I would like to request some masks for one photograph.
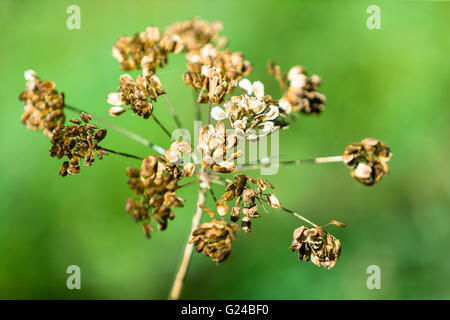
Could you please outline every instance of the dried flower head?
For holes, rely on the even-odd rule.
[[[202,252],[205,256],[210,257],[213,261],[218,263],[222,262],[228,258],[232,249],[232,240],[235,239],[235,233],[238,229],[236,225],[228,223],[225,221],[214,220],[200,225],[192,234],[192,238],[189,243],[194,244],[197,252]]]
[[[100,160],[108,153],[97,144],[105,138],[107,132],[106,129],[99,129],[97,125],[88,123],[92,116],[82,113],[81,116],[82,121],[77,119],[69,120],[74,124],[66,126],[61,124],[53,130],[53,133],[51,142],[52,146],[50,150],[50,156],[59,159],[67,157],[68,161],[65,161],[60,168],[59,175],[64,177],[68,174],[78,174],[80,171],[80,160],[84,159],[84,165],[91,166],[95,159],[95,153]]]
[[[252,84],[249,80],[245,79],[239,82],[239,86],[246,91],[246,94],[232,97],[224,103],[224,110],[219,107],[214,107],[211,111],[211,115],[215,120],[219,120],[229,119],[231,125],[239,136],[244,136],[249,140],[254,140],[260,137],[271,133],[280,127],[276,121],[280,114],[278,102],[272,99],[271,95],[264,95],[264,85],[258,81]],[[255,134],[255,129],[259,129],[262,133]]]
[[[20,94],[19,99],[24,101],[24,112],[21,118],[22,123],[26,125],[28,129],[37,130],[43,130],[46,136],[51,137],[53,131],[60,123],[64,124],[65,116],[63,112],[64,102],[64,93],[58,93],[55,89],[55,83],[51,81],[41,81],[33,70],[25,70],[26,90]]]
[[[281,87],[284,92],[279,104],[285,114],[289,114],[292,112],[300,112],[306,114],[319,113],[323,111],[326,98],[322,93],[318,92],[318,89],[321,84],[321,78],[316,75],[308,76],[304,68],[300,66],[295,66],[290,69],[287,75],[280,72],[280,67],[269,61],[268,68],[269,73],[275,77],[279,82]]]
[[[142,67],[144,75],[149,75],[154,73],[158,67],[162,67],[166,64],[168,59],[169,48],[167,45],[163,46],[160,45],[161,38],[159,29],[155,27],[148,27],[147,29],[139,34],[136,33],[133,37],[123,36],[119,38],[119,39],[113,47],[112,52],[113,56],[120,62],[121,69],[128,70],[138,69]]]
[[[214,171],[222,173],[229,173],[234,171],[235,165],[233,161],[236,158],[242,155],[243,152],[237,151],[228,156],[227,157],[227,152],[233,149],[237,144],[237,138],[235,134],[227,134],[223,123],[218,122],[215,129],[212,125],[203,126],[200,130],[199,137],[199,143],[198,148],[201,153],[203,167],[208,168],[212,168]]]
[[[167,28],[164,32],[164,37],[176,37],[179,39],[180,45],[184,50],[189,51],[196,50],[200,49],[203,45],[210,43],[217,40],[219,32],[222,30],[222,23],[218,21],[210,23],[206,21],[198,19],[193,19],[183,22],[178,22],[174,23]]]
[[[179,180],[183,177],[182,173],[174,163],[161,156],[150,156],[142,160],[141,169],[131,168],[127,168],[126,173],[128,180],[127,182],[131,190],[133,190],[138,198],[137,201],[131,198],[127,201],[126,210],[136,222],[143,221],[148,223],[150,218],[158,224],[160,230],[166,230],[168,219],[174,219],[174,214],[171,208],[183,207],[183,199],[175,194]]]
[[[324,267],[330,269],[335,265],[340,255],[341,249],[341,245],[340,241],[322,229],[321,227],[309,228],[302,226],[293,231],[293,240],[289,250],[293,251],[297,251],[298,255],[299,261],[305,260],[307,262],[311,260],[315,265]]]
[[[223,28],[220,22],[209,23],[198,19],[188,20],[189,21],[175,23],[170,26],[161,34],[158,28],[154,27],[149,27],[144,31],[131,37],[125,36],[120,37],[113,47],[112,52],[113,56],[120,62],[120,67],[124,70],[130,70],[142,68],[144,76],[154,74],[159,67],[163,67],[167,64],[169,53],[177,54],[184,50],[188,51],[200,49],[204,45],[216,40],[219,32]]]
[[[156,101],[159,96],[165,93],[159,79],[156,75],[147,75],[149,76],[139,75],[135,82],[129,74],[125,74],[120,77],[120,86],[117,93],[110,93],[107,100],[109,104],[115,106],[109,110],[111,115],[116,116],[125,112],[125,109],[119,107],[122,105],[129,105],[132,111],[147,120],[152,115],[153,109],[153,104],[148,100]]]
[[[242,53],[236,52],[232,52],[229,50],[221,50],[217,47],[211,44],[207,44],[198,50],[190,51],[185,55],[187,56],[189,72],[184,73],[183,78],[186,84],[200,91],[197,100],[198,103],[206,103],[210,102],[214,104],[219,104],[223,102],[227,94],[233,90],[240,79],[250,73],[252,68],[250,62],[246,61]]]
[[[373,138],[367,138],[359,142],[352,143],[345,149],[345,153],[342,157],[343,162],[351,169],[352,169],[351,174],[353,178],[366,185],[372,185],[379,181],[382,177],[388,173],[388,169],[387,162],[391,159],[392,155],[389,146]]]
[[[230,201],[236,199],[234,207],[232,208],[230,217],[231,221],[236,222],[240,220],[242,214],[241,227],[246,233],[251,231],[251,218],[258,218],[261,216],[258,212],[259,207],[257,201],[261,203],[263,196],[267,196],[269,204],[274,208],[279,209],[281,206],[275,195],[271,194],[264,195],[263,192],[269,188],[273,188],[273,185],[269,181],[259,178],[255,179],[243,174],[236,174],[233,181],[228,184],[224,193],[219,203],[223,206],[224,201]],[[228,210],[228,206],[227,204],[225,214]],[[252,184],[251,186],[248,182]]]

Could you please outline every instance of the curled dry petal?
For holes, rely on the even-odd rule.
[[[122,107],[118,106],[114,106],[114,107],[109,108],[108,112],[110,116],[111,116],[115,117],[120,115],[127,111],[126,110],[126,109]]]
[[[279,209],[281,208],[281,205],[277,197],[273,194],[269,194],[268,196],[267,194],[267,199],[272,208]]]

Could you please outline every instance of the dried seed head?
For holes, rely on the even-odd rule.
[[[114,105],[109,110],[110,115],[115,116],[119,115],[126,111],[126,110],[120,107],[120,105],[129,105],[132,111],[147,120],[151,115],[153,111],[153,105],[148,100],[156,101],[159,96],[166,93],[165,92],[158,77],[154,74],[144,75],[139,75],[135,82],[129,74],[125,74],[120,77],[120,83],[119,92],[109,94],[107,100],[109,104]]]
[[[203,126],[200,130],[199,137],[199,143],[198,148],[201,154],[203,167],[207,168],[211,168],[215,171],[222,173],[229,173],[234,171],[235,166],[233,160],[237,157],[241,156],[242,154],[238,152],[233,154],[229,157],[227,157],[227,153],[237,145],[237,140],[234,134],[227,135],[224,124],[220,122],[217,122],[215,130],[212,125]]]
[[[224,103],[224,110],[218,107],[211,109],[211,115],[214,119],[220,121],[228,118],[237,135],[244,136],[249,140],[253,140],[271,133],[280,127],[277,122],[280,112],[278,102],[272,99],[270,95],[264,95],[264,87],[262,83],[258,81],[252,84],[248,79],[244,79],[239,82],[240,87],[247,93],[239,96],[233,96]],[[259,129],[258,135],[254,133],[255,129]]]
[[[188,51],[197,50],[201,48],[204,45],[216,40],[220,31],[222,30],[222,24],[218,21],[210,23],[199,19],[194,19],[183,22],[178,22],[171,25],[164,31],[164,37],[171,37],[176,36],[179,40],[181,48]]]
[[[388,169],[387,162],[391,159],[392,155],[389,146],[373,138],[367,138],[359,142],[352,143],[345,149],[345,153],[342,157],[343,162],[351,169],[351,176],[360,182],[366,185],[372,185],[379,181],[382,177],[388,173]]]
[[[192,238],[189,243],[194,244],[197,252],[202,252],[205,256],[209,257],[214,261],[220,263],[228,258],[232,249],[232,241],[235,237],[235,232],[238,227],[234,224],[230,224],[224,221],[212,220],[213,221],[201,224],[192,234]]]
[[[145,75],[153,74],[157,69],[158,67],[162,67],[167,63],[168,57],[167,47],[160,46],[161,37],[158,29],[153,27],[149,27],[145,31],[138,34],[137,33],[132,37],[123,36],[118,39],[112,50],[112,54],[120,63],[121,70],[130,70],[142,68]]]
[[[304,68],[300,66],[295,66],[290,69],[287,75],[280,72],[280,67],[271,62],[268,65],[269,74],[275,77],[284,92],[279,104],[283,114],[289,114],[292,112],[300,112],[306,114],[319,114],[324,110],[324,106],[326,99],[324,95],[318,91],[321,81],[320,77],[316,75],[308,76]]]
[[[186,55],[188,62],[188,67],[190,71],[184,74],[183,78],[186,84],[192,87],[196,90],[200,90],[197,99],[197,103],[208,103],[219,104],[223,102],[227,94],[233,91],[238,81],[244,76],[248,75],[251,71],[251,65],[244,57],[242,53],[234,52],[234,53],[229,50],[220,50],[220,48],[209,43],[196,50],[189,51]]]
[[[341,250],[341,245],[340,241],[319,227],[313,228],[308,228],[303,226],[296,229],[293,234],[293,240],[290,249],[292,251],[297,251],[298,255],[299,261],[305,260],[306,262],[311,261],[318,266],[322,266],[330,270],[336,263],[339,257]]]
[[[25,91],[20,94],[19,100],[24,101],[24,112],[21,118],[22,123],[26,125],[28,129],[37,130],[42,130],[46,136],[51,137],[52,135],[52,131],[65,121],[65,116],[63,112],[64,102],[64,93],[58,93],[55,89],[55,83],[50,81],[41,81],[33,70],[26,70],[24,76],[27,81]]]
[[[142,160],[141,169],[131,168],[127,168],[126,173],[128,180],[127,182],[131,190],[133,190],[138,198],[131,207],[127,201],[127,211],[135,221],[143,221],[151,219],[157,223],[160,230],[165,230],[169,219],[173,219],[174,215],[172,208],[183,207],[183,199],[175,194],[179,180],[183,177],[177,166],[164,157],[160,156],[150,156]]]
[[[59,175],[65,177],[67,173],[72,175],[80,173],[80,159],[84,159],[84,166],[90,166],[94,161],[95,153],[100,160],[108,153],[97,144],[105,138],[107,132],[106,129],[99,129],[96,125],[84,124],[78,119],[72,119],[71,121],[75,125],[64,126],[61,124],[53,130],[53,133],[51,142],[52,146],[50,150],[50,156],[60,159],[66,156],[69,161],[64,163],[60,169]],[[92,117],[84,113],[81,117],[88,121]]]

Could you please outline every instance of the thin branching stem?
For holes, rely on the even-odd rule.
[[[154,120],[158,125],[165,133],[169,138],[171,138],[171,134],[170,131],[168,131],[165,127],[156,117],[152,112],[152,117]]]
[[[202,121],[201,106],[197,101],[196,91],[191,91],[193,92],[193,96],[194,106],[196,114],[196,120],[201,121]]]
[[[193,232],[197,229],[200,223],[202,215],[202,210],[200,206],[205,203],[205,199],[206,189],[201,187],[200,186],[199,190],[196,208],[192,221],[191,229],[188,236],[181,261],[169,296],[169,300],[178,300],[180,296],[183,286],[185,277],[189,267],[193,250],[194,245],[190,243],[191,236]]]
[[[178,128],[183,128],[182,122],[181,121],[176,111],[167,94],[163,94],[164,98],[174,120],[177,125]]]
[[[319,227],[316,224],[307,219],[301,215],[289,209],[282,207],[280,209],[291,214],[300,219],[306,222],[315,227]]]
[[[236,170],[241,170],[258,169],[270,166],[271,165],[282,167],[280,166],[299,165],[304,164],[327,163],[331,163],[342,162],[342,156],[330,156],[328,157],[320,157],[311,159],[297,160],[284,161],[271,163],[245,164],[237,166],[236,165]]]
[[[196,179],[193,179],[195,180],[192,180],[178,186],[177,189],[179,189],[186,186],[196,183],[200,180]]]
[[[217,199],[212,188],[209,188],[209,191],[215,203],[217,202]]]
[[[97,116],[91,115],[91,117],[95,120],[128,137],[142,144],[143,145],[152,149],[158,153],[162,155],[164,155],[165,149],[156,144],[152,143],[146,139],[117,125]],[[83,113],[81,112],[89,113],[77,108],[72,106],[66,105],[64,107],[70,110],[79,113]]]
[[[139,159],[137,160],[142,160],[145,158],[137,156],[131,154],[115,151],[107,148],[101,147],[103,146],[98,146],[97,149],[102,149],[110,153],[111,153],[125,157],[130,158]]]
[[[209,105],[208,118],[208,125],[211,124],[212,119],[211,115],[211,111],[213,107],[213,105],[210,101]]]

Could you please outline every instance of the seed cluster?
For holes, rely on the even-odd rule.
[[[108,153],[97,144],[105,138],[107,133],[106,129],[99,129],[97,125],[89,123],[91,116],[82,112],[81,117],[82,121],[78,119],[69,120],[74,124],[66,126],[61,124],[53,130],[51,142],[50,156],[59,159],[66,157],[68,161],[63,162],[58,174],[63,177],[69,174],[73,175],[80,173],[80,160],[84,159],[83,165],[87,166],[91,166],[95,159],[95,153],[100,160]]]
[[[192,235],[193,237],[190,241],[190,243],[194,244],[197,252],[201,252],[213,261],[218,263],[222,262],[228,258],[232,249],[232,240],[235,239],[235,233],[238,228],[235,224],[231,224],[226,222],[213,219],[212,221],[201,224],[198,229],[195,230]]]
[[[233,96],[224,103],[224,110],[219,107],[214,107],[211,111],[211,115],[215,120],[219,120],[229,119],[231,125],[239,136],[242,136],[249,140],[255,140],[262,136],[270,133],[279,128],[275,121],[279,117],[280,113],[277,101],[273,100],[270,95],[264,95],[264,87],[262,83],[258,81],[251,84],[249,80],[245,79],[238,84],[248,93],[238,96]],[[261,129],[262,133],[255,134],[255,128]]]
[[[262,194],[269,188],[275,188],[268,180],[259,178],[255,179],[249,176],[242,174],[236,174],[233,181],[227,185],[225,192],[217,203],[217,209],[220,215],[223,216],[228,212],[228,206],[225,202],[236,199],[233,207],[231,211],[230,220],[234,222],[238,222],[240,218],[241,220],[241,226],[244,232],[251,232],[251,218],[259,218],[257,199],[261,203],[264,195],[266,196],[268,202],[273,208],[278,209],[281,207],[280,203],[274,194]],[[248,181],[253,184],[253,188],[249,185]],[[241,212],[243,216],[242,219],[241,218]]]
[[[64,93],[58,93],[55,89],[55,83],[51,81],[43,81],[39,79],[36,73],[32,70],[25,71],[26,86],[26,90],[20,94],[19,99],[24,102],[24,112],[21,118],[22,123],[26,125],[28,129],[37,130],[42,130],[46,136],[51,137],[52,131],[65,121],[65,116],[63,111],[64,103]]]
[[[142,161],[140,170],[131,167],[127,168],[126,172],[129,188],[134,191],[138,199],[129,198],[126,204],[126,210],[136,222],[143,221],[147,236],[149,237],[149,230],[151,230],[149,222],[150,218],[158,224],[160,230],[165,230],[167,227],[168,219],[174,219],[174,214],[171,208],[183,207],[183,199],[175,194],[179,182],[183,175],[179,168],[173,163],[161,156],[149,156]]]
[[[280,100],[280,107],[288,114],[295,112],[300,112],[304,114],[320,114],[324,109],[324,105],[327,97],[318,91],[318,89],[322,81],[320,77],[316,75],[308,76],[305,70],[302,66],[295,66],[290,69],[287,75],[285,73],[281,73],[280,67],[269,61],[268,68],[269,73],[277,79],[284,93]]]
[[[203,126],[200,130],[198,148],[201,153],[202,159],[202,164],[204,168],[211,168],[215,171],[221,173],[228,173],[233,172],[235,168],[234,159],[242,155],[242,151],[237,151],[228,156],[227,157],[227,152],[234,149],[237,144],[237,138],[236,134],[227,134],[224,124],[221,122],[217,122],[215,129],[212,125]]]
[[[298,252],[298,257],[300,262],[304,260],[307,262],[311,260],[315,265],[324,267],[330,269],[335,265],[340,255],[341,249],[341,242],[330,234],[323,230],[321,227],[309,228],[302,226],[293,231],[293,239],[290,250]]]
[[[167,63],[169,52],[173,52],[179,49],[175,40],[168,37],[161,37],[159,29],[155,27],[148,27],[147,29],[139,34],[136,33],[133,37],[121,36],[113,47],[112,52],[113,56],[120,62],[121,69],[128,70],[138,69],[142,67],[145,75],[155,73],[158,67],[162,67]]]
[[[366,185],[372,185],[379,181],[384,175],[388,174],[388,169],[387,162],[391,159],[392,155],[389,146],[378,140],[373,138],[367,138],[359,142],[352,143],[346,148],[343,157],[342,155],[343,161],[351,170],[351,176],[360,182]]]
[[[124,105],[129,105],[132,111],[147,120],[152,115],[153,107],[152,103],[147,100],[156,101],[159,96],[165,93],[159,79],[156,75],[139,75],[135,81],[130,75],[125,74],[120,77],[120,83],[119,92],[109,94],[108,99],[108,103],[116,107],[110,108],[110,114],[114,116],[122,114],[126,109],[119,106]]]
[[[217,40],[219,32],[222,30],[222,23],[217,21],[210,23],[206,21],[198,19],[193,19],[187,21],[174,23],[167,28],[164,33],[166,37],[175,37],[179,38],[179,41],[182,46],[183,50],[187,51],[191,51],[200,49],[204,45],[210,43]]]
[[[238,81],[244,76],[248,75],[252,69],[250,62],[245,59],[243,54],[239,52],[232,52],[229,50],[221,50],[219,47],[212,44],[207,44],[198,50],[189,51],[186,55],[188,62],[187,66],[190,71],[183,74],[183,78],[186,84],[199,91],[197,99],[197,103],[208,103],[219,104],[223,102],[227,94],[233,91]]]

